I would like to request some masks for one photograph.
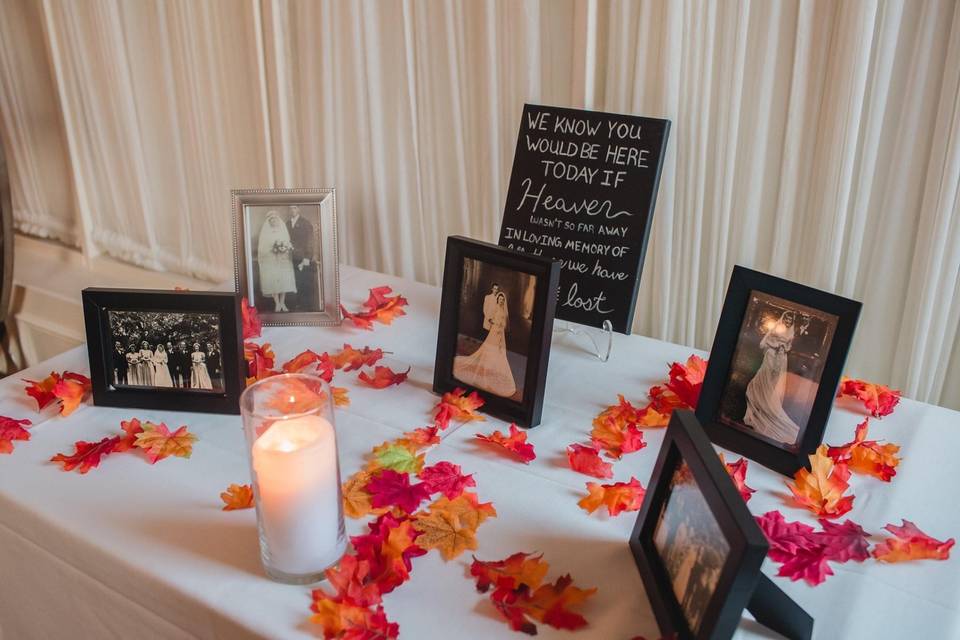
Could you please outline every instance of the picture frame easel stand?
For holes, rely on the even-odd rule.
[[[774,631],[791,640],[810,640],[812,635],[814,619],[805,611],[770,579],[762,572],[746,608],[760,624]]]
[[[592,349],[585,346],[584,348],[602,362],[608,361],[612,351],[614,333],[612,324],[609,320],[605,320],[601,328],[597,328],[562,320],[555,320],[553,332],[554,339],[570,336],[577,338],[583,337]]]

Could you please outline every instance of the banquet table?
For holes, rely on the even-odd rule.
[[[49,408],[41,412],[25,393],[23,379],[41,379],[54,370],[89,371],[86,352],[81,346],[0,382],[0,415],[33,420],[31,441],[17,442],[13,454],[0,456],[0,638],[322,638],[321,630],[309,621],[310,588],[271,583],[260,566],[254,510],[222,512],[219,493],[232,483],[250,482],[239,416],[96,407],[86,403],[66,418]],[[540,637],[626,639],[638,636],[660,637],[627,542],[636,514],[588,514],[576,505],[590,479],[569,469],[564,449],[571,443],[588,441],[592,418],[621,394],[642,403],[648,387],[664,380],[670,362],[686,360],[692,349],[640,336],[616,336],[609,362],[599,362],[575,336],[557,336],[551,351],[542,424],[527,432],[538,457],[527,466],[481,445],[474,436],[508,426],[495,418],[450,427],[427,456],[427,464],[448,459],[474,475],[481,500],[493,502],[498,515],[479,527],[477,558],[498,560],[518,551],[541,552],[550,566],[548,580],[569,572],[579,586],[599,589],[580,609],[590,625],[573,633],[538,624]],[[431,391],[440,299],[437,287],[343,266],[340,286],[345,307],[358,308],[370,287],[387,284],[410,300],[406,315],[369,333],[351,326],[266,328],[258,342],[270,342],[280,363],[305,349],[333,351],[344,345],[381,347],[390,353],[383,363],[397,370],[411,367],[408,381],[380,391],[357,384],[356,373],[336,372],[335,385],[348,387],[352,404],[335,412],[343,478],[359,469],[371,447],[429,422],[438,397]],[[831,564],[835,574],[816,587],[778,577],[773,580],[816,619],[814,638],[960,638],[960,572],[955,558],[944,562]],[[855,474],[851,482],[856,499],[850,517],[880,540],[882,526],[906,518],[941,540],[960,533],[955,463],[960,447],[960,413],[905,399],[891,416],[871,422],[870,437],[900,443],[903,460],[891,484]],[[468,576],[469,552],[447,563],[433,552],[414,559],[411,579],[383,599],[388,618],[400,625],[400,638],[517,638]],[[58,452],[70,452],[76,440],[94,441],[118,431],[120,421],[134,417],[188,428],[199,437],[191,458],[169,458],[154,465],[137,456],[112,455],[86,475],[64,472],[48,459]],[[757,490],[747,505],[754,514],[780,509],[788,519],[816,525],[814,516],[788,504],[782,476],[751,463],[746,482]],[[647,447],[615,463],[615,482],[635,477],[647,486],[664,430],[647,429]],[[864,409],[845,400],[833,410],[824,440],[837,445],[851,440]],[[777,638],[744,614],[736,638]],[[366,520],[347,520],[348,535],[366,530]],[[778,566],[766,560],[763,571],[774,576]]]

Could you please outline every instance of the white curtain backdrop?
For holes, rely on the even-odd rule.
[[[960,9],[954,0],[608,1],[604,0],[498,1],[70,0],[5,0],[0,3],[0,127],[12,166],[16,222],[21,230],[143,265],[217,280],[230,276],[230,189],[239,187],[336,186],[345,262],[436,283],[440,280],[445,236],[455,233],[496,240],[520,113],[525,101],[665,117],[674,121],[634,328],[649,336],[709,348],[732,265],[740,263],[859,299],[865,304],[847,373],[893,384],[918,399],[960,406],[960,62]]]

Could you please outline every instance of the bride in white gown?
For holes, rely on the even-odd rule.
[[[260,230],[257,253],[261,294],[273,297],[276,312],[289,311],[285,303],[286,293],[296,293],[295,275],[292,260],[292,244],[287,226],[275,210],[270,210]]]
[[[763,353],[761,366],[746,388],[747,407],[743,421],[757,432],[777,441],[791,445],[796,443],[801,428],[783,410],[783,399],[785,394],[787,369],[787,353],[791,348],[795,333],[795,316],[793,312],[785,311],[777,322],[764,336],[759,345]]]
[[[467,384],[503,397],[511,397],[517,392],[516,385],[506,354],[505,332],[509,316],[504,292],[496,293],[495,304],[484,309],[484,326],[489,329],[487,337],[475,352],[467,356],[455,356],[453,366],[454,376]]]

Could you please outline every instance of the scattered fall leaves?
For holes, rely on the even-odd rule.
[[[866,440],[869,427],[869,417],[856,427],[854,440],[846,444],[836,447],[829,447],[827,454],[837,463],[844,463],[853,472],[873,476],[889,483],[897,473],[896,468],[900,462],[898,454],[900,449],[899,445],[888,443],[882,444],[874,440]]]
[[[457,387],[453,391],[444,393],[439,403],[434,407],[435,415],[435,424],[441,429],[447,429],[451,420],[463,423],[474,421],[484,421],[485,417],[476,412],[484,403],[483,399],[475,390],[468,395],[464,389]]]
[[[836,464],[827,454],[828,450],[827,445],[821,445],[814,454],[809,455],[811,470],[802,468],[796,472],[793,483],[787,483],[796,504],[821,517],[834,518],[841,516],[848,512],[852,507],[855,495],[844,495],[849,487],[850,472],[845,463]]]
[[[24,380],[27,384],[26,393],[35,399],[38,405],[38,410],[42,410],[56,400],[60,403],[59,413],[64,416],[68,416],[77,408],[90,392],[92,388],[90,379],[82,374],[66,371],[62,374],[54,371],[46,378],[40,381]]]
[[[25,427],[32,425],[31,420],[25,419],[20,420],[4,416],[0,416],[0,454],[10,454],[14,448],[13,441],[26,441],[30,439],[30,433]]]
[[[620,459],[623,454],[637,451],[646,446],[640,426],[659,426],[660,414],[652,409],[639,409],[626,400],[623,395],[618,395],[619,404],[608,407],[594,418],[591,434],[592,441],[599,447],[603,449],[610,458]]]
[[[230,484],[226,491],[220,493],[220,497],[224,503],[222,510],[225,511],[248,509],[254,507],[254,498],[251,485],[247,484]]]
[[[385,366],[375,366],[374,376],[370,376],[366,371],[361,371],[358,375],[358,380],[365,385],[377,389],[383,389],[393,385],[398,385],[407,380],[411,367],[404,372],[398,373]]]
[[[348,311],[341,304],[341,310],[344,318],[351,321],[356,327],[372,331],[374,322],[390,325],[395,318],[405,315],[403,308],[409,303],[402,295],[388,296],[393,290],[388,286],[381,286],[370,289],[367,301],[363,303],[362,310],[352,313]]]
[[[613,471],[612,464],[601,459],[599,455],[599,449],[594,445],[571,444],[567,447],[566,451],[570,468],[580,473],[594,477],[604,479],[608,479],[613,477]]]
[[[646,491],[635,477],[631,477],[630,481],[607,484],[586,483],[588,494],[579,501],[578,505],[590,514],[602,506],[606,507],[610,516],[616,516],[625,511],[637,511],[641,508]]]
[[[922,559],[945,560],[949,558],[950,550],[956,542],[953,538],[943,541],[933,538],[922,531],[913,523],[907,520],[903,519],[900,527],[888,523],[884,528],[894,536],[888,537],[874,547],[873,552],[873,557],[882,562],[893,563]]]
[[[582,604],[596,592],[596,588],[584,589],[575,586],[569,574],[560,577],[551,583],[542,583],[550,566],[538,555],[520,552],[498,561],[480,561],[475,556],[469,572],[476,580],[478,592],[485,593],[494,586],[489,598],[507,622],[511,629],[531,635],[537,635],[536,621],[558,629],[575,630],[587,625],[586,619],[572,609]]]
[[[135,446],[144,450],[151,464],[171,456],[189,458],[192,453],[192,447],[197,438],[194,434],[190,433],[185,425],[172,432],[164,423],[155,424],[150,422],[146,422],[141,433],[136,434]]]
[[[872,383],[857,379],[853,379],[843,376],[837,394],[837,398],[848,397],[856,398],[861,401],[872,417],[881,418],[892,413],[901,399],[901,391],[893,390],[884,385]]]
[[[526,464],[535,459],[536,455],[533,445],[527,442],[527,434],[518,428],[514,423],[509,426],[509,434],[507,437],[498,430],[489,435],[477,434],[476,438],[481,441],[492,444],[497,445],[498,449],[508,452],[517,459]]]
[[[366,346],[359,350],[354,348],[348,344],[344,344],[342,350],[331,355],[330,359],[336,369],[342,369],[346,372],[360,369],[364,366],[374,366],[378,361],[384,357],[384,353],[381,348],[373,349]]]

